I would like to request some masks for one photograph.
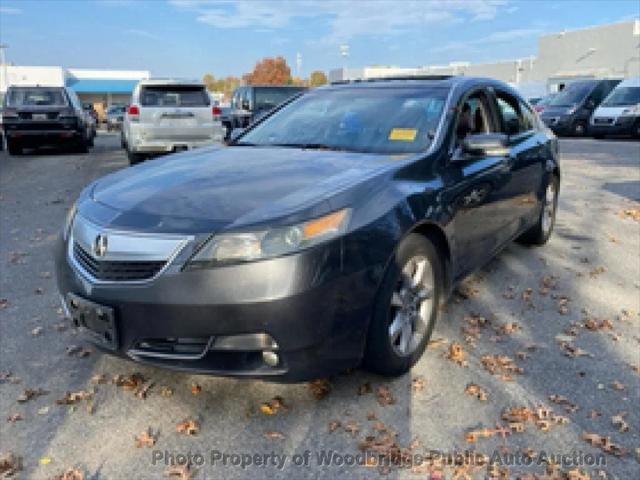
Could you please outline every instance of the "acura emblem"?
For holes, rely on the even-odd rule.
[[[107,251],[108,241],[107,236],[103,234],[98,234],[95,239],[93,246],[93,252],[96,257],[104,257]]]

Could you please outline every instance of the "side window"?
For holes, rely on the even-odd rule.
[[[502,132],[509,135],[513,135],[531,130],[536,125],[535,118],[525,113],[529,110],[512,96],[503,92],[496,92],[496,98],[502,122]]]
[[[460,141],[469,134],[479,134],[495,132],[495,128],[488,102],[486,95],[480,91],[472,94],[461,102],[458,108],[458,116],[456,122],[456,138]]]
[[[522,120],[523,126],[525,131],[533,130],[538,128],[538,123],[536,115],[523,101],[519,101],[519,105],[522,116]]]

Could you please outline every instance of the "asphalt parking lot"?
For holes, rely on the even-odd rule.
[[[172,472],[167,463],[191,455],[191,473],[174,468],[175,478],[332,478],[477,478],[539,478],[554,470],[558,478],[639,479],[640,473],[640,143],[620,140],[561,139],[563,177],[556,230],[549,244],[540,249],[512,245],[486,267],[466,280],[446,306],[429,349],[410,374],[392,381],[356,370],[318,383],[287,385],[190,375],[151,368],[103,355],[82,341],[62,317],[53,276],[52,245],[67,210],[83,186],[96,177],[127,166],[116,134],[99,134],[94,149],[87,155],[41,151],[14,158],[0,151],[0,470],[22,458],[22,469],[15,478],[48,479],[74,468],[88,479],[163,478]],[[487,457],[458,457],[458,465],[448,466],[446,455],[474,452]],[[391,465],[377,464],[362,452],[386,453]],[[591,477],[564,476],[578,468]],[[555,470],[542,461],[564,460]],[[364,458],[366,465],[348,465]],[[139,436],[151,428],[151,438]]]

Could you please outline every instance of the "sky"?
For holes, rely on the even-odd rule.
[[[59,65],[70,68],[92,68],[150,70],[153,76],[170,76],[200,78],[207,72],[219,77],[248,73],[260,58],[283,55],[296,75],[296,55],[301,54],[300,76],[305,77],[313,70],[328,71],[342,66],[391,65],[406,67],[446,64],[457,61],[480,62],[528,57],[536,54],[538,37],[542,34],[634,19],[640,17],[640,2],[633,0],[332,0],[0,0],[0,44],[6,44],[6,61],[18,65]],[[349,45],[349,55],[345,58],[340,55],[340,45]]]

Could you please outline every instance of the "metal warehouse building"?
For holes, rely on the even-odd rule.
[[[485,76],[496,78],[514,85],[521,89],[525,95],[533,96],[556,90],[562,85],[573,80],[595,78],[626,78],[640,75],[640,19],[623,22],[543,35],[539,38],[537,55],[529,58],[477,64],[462,62],[413,68],[381,67],[368,67],[357,69],[340,69],[332,70],[329,77],[331,81],[347,79],[380,77],[398,75],[440,74],[451,75]]]
[[[108,106],[115,103],[126,104],[137,82],[142,79],[148,79],[150,75],[149,71],[109,70],[81,69],[68,68],[54,66],[50,67],[1,65],[0,70],[1,77],[0,86],[0,96],[5,93],[8,85],[68,86],[76,92],[83,103],[92,103],[101,116]]]

